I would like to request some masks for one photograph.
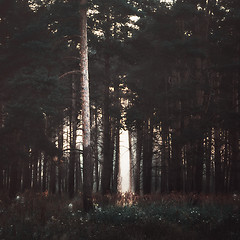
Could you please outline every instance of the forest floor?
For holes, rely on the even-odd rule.
[[[31,192],[27,192],[24,194],[18,195],[15,199],[10,201],[3,193],[0,197],[0,240],[6,240],[11,239],[36,240],[40,239],[59,240],[131,240],[172,240],[190,239],[199,240],[222,240],[235,240],[240,239],[240,195],[235,194],[226,196],[209,196],[189,194],[187,195],[173,194],[163,195],[158,194],[149,196],[139,197],[129,193],[103,197],[99,195],[94,195],[94,210],[88,214],[83,213],[82,209],[81,194],[70,201],[66,197],[52,196],[48,195],[48,193],[38,194]]]

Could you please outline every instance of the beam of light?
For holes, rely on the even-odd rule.
[[[128,131],[124,130],[122,130],[120,134],[120,173],[121,189],[120,187],[121,192],[126,192],[130,190],[130,166],[129,147],[129,140]]]

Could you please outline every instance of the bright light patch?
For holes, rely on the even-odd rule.
[[[138,21],[140,17],[136,16],[131,16],[130,19],[131,21],[136,22]]]
[[[120,173],[121,189],[119,189],[123,192],[126,192],[130,190],[130,165],[129,146],[129,140],[128,131],[123,130],[120,135]]]

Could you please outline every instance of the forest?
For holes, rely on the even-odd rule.
[[[0,0],[0,197],[0,239],[106,239],[240,239],[240,34],[240,0],[104,0]],[[121,192],[121,136],[122,132],[128,133],[129,174],[129,192]]]

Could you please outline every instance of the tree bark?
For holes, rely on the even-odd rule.
[[[139,195],[140,195],[140,172],[141,164],[142,148],[142,139],[143,135],[142,130],[141,128],[137,128],[137,138],[136,155],[136,165],[135,182],[135,193]]]
[[[3,171],[1,165],[0,168],[0,192],[3,188]]]
[[[62,162],[63,152],[63,124],[61,124],[58,135],[58,147],[61,152],[61,153],[58,158],[58,192],[60,196],[62,192],[62,164],[61,160]]]
[[[76,158],[76,146],[77,122],[77,118],[76,99],[76,82],[75,77],[73,74],[72,85],[72,98],[71,125],[71,129],[70,133],[71,137],[71,144],[70,142],[71,148],[70,153],[69,172],[69,178],[68,182],[69,186],[68,185],[69,197],[70,199],[74,197],[74,180],[75,174],[74,174]]]
[[[152,148],[153,142],[152,144],[153,138],[153,127],[152,122],[150,119],[145,122],[143,137],[143,194],[149,194],[151,193],[152,179],[152,154],[153,156]]]
[[[28,156],[27,158],[23,159],[23,183],[22,190],[23,192],[28,189],[30,189],[31,185],[31,178],[30,163]]]
[[[39,155],[37,151],[34,152],[33,161],[33,189],[36,191],[38,188],[38,181],[37,183],[38,175],[38,165]]]
[[[54,158],[51,159],[50,174],[50,192],[53,194],[57,193],[56,192],[56,164],[54,160]]]
[[[99,163],[99,158],[98,153],[99,155],[98,148],[98,118],[97,107],[95,110],[95,132],[94,139],[95,137],[94,141],[95,140],[94,146],[95,150],[94,148],[95,162],[94,161],[95,169],[95,176],[96,192],[100,191],[99,190],[99,165],[98,161]]]
[[[11,165],[10,172],[10,180],[9,193],[9,197],[11,198],[15,198],[17,193],[19,189],[18,188],[18,160],[14,161],[13,161]]]
[[[214,131],[215,145],[215,191],[216,193],[220,193],[222,192],[223,184],[222,168],[220,147],[221,147],[220,131],[219,129],[215,129]]]
[[[88,54],[87,31],[87,0],[80,0],[80,69],[81,75],[82,97],[82,108],[83,130],[83,207],[86,212],[90,211],[93,207],[92,196],[92,161],[91,150],[90,117],[90,113],[89,90],[89,85],[88,62]]]
[[[206,139],[205,156],[206,172],[206,177],[205,190],[206,194],[209,194],[210,192],[210,185],[211,169],[211,132],[210,129],[206,137]],[[207,141],[207,137],[208,135],[208,139]]]
[[[101,184],[102,192],[103,195],[110,193],[111,190],[110,187],[111,178],[113,170],[113,165],[111,157],[110,147],[111,143],[110,126],[109,102],[109,97],[110,71],[110,66],[109,57],[105,55],[105,73],[104,94],[104,100],[103,121],[104,126],[103,141],[103,161],[102,176],[102,180]]]
[[[42,186],[42,190],[44,193],[47,189],[47,158],[46,153],[44,153],[43,162],[43,171]]]
[[[130,174],[129,191],[132,192],[133,190],[133,165],[134,167],[133,163],[133,159],[132,144],[132,134],[130,130],[128,130],[129,144],[129,161],[130,167],[129,165],[130,170]]]
[[[162,126],[162,147],[161,164],[161,191],[162,193],[166,193],[168,191],[167,189],[167,185],[168,179],[167,181],[168,164],[168,156],[166,147],[167,143],[167,126]]]

